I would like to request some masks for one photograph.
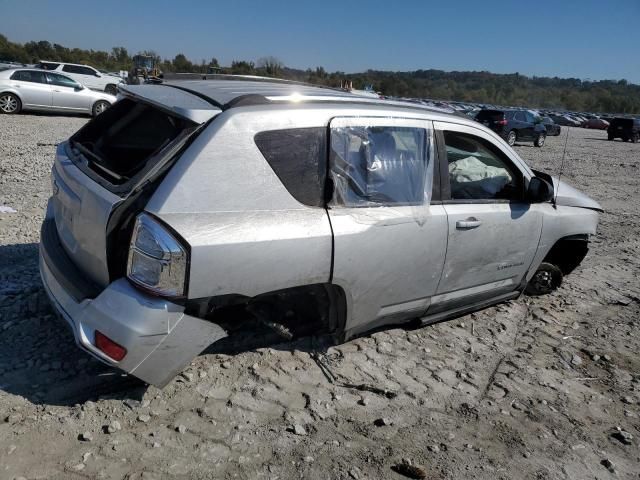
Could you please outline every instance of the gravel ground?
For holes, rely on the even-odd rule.
[[[77,130],[87,119],[70,117],[21,115],[0,117],[0,205],[14,208],[17,213],[0,213],[0,479],[25,478],[59,479],[250,478],[402,479],[395,466],[409,461],[424,471],[428,479],[579,479],[640,478],[640,372],[638,315],[640,311],[639,253],[640,223],[639,187],[640,145],[607,141],[603,131],[571,129],[563,178],[600,201],[606,211],[601,217],[599,232],[586,259],[556,293],[545,297],[520,299],[448,322],[418,329],[392,329],[328,348],[311,339],[263,348],[223,348],[203,354],[163,390],[147,387],[92,360],[76,348],[64,324],[55,318],[45,297],[37,271],[39,229],[50,188],[49,174],[55,144]],[[556,173],[565,136],[550,138],[542,150],[525,144],[515,147],[532,166]],[[346,384],[375,386],[381,391],[351,389]],[[332,382],[318,365],[322,365],[336,377]]]

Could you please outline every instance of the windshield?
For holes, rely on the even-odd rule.
[[[153,59],[150,57],[138,57],[136,61],[138,67],[142,68],[151,69],[152,69],[154,65]]]

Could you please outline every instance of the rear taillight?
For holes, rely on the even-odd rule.
[[[158,221],[149,215],[142,213],[137,217],[130,245],[127,268],[127,277],[133,282],[148,291],[159,295],[171,297],[179,297],[185,295],[185,287],[188,258],[187,249]]]
[[[95,346],[102,352],[110,358],[114,360],[118,361],[122,360],[125,356],[127,352],[125,348],[115,342],[105,335],[100,332],[96,330],[95,333]]]
[[[497,124],[501,126],[505,126],[507,125],[507,121],[508,120],[504,119],[497,122]]]

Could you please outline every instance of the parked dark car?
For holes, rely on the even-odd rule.
[[[590,129],[594,129],[607,130],[609,126],[609,122],[600,118],[595,117],[590,119],[585,122],[584,127]]]
[[[614,118],[611,122],[607,130],[608,136],[608,140],[613,140],[616,138],[620,138],[625,142],[629,140],[634,143],[638,142],[640,139],[640,119],[634,118]]]
[[[553,119],[548,116],[542,116],[542,123],[545,127],[547,136],[559,136],[561,131],[560,125],[556,124]]]
[[[559,125],[566,126],[580,126],[580,122],[566,115],[550,115],[550,116],[555,123]]]
[[[540,118],[527,110],[505,110],[483,109],[476,115],[476,120],[497,133],[506,140],[511,147],[518,141],[532,141],[536,147],[543,147],[546,136],[546,130]]]

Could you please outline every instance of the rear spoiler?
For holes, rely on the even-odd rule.
[[[147,84],[143,85],[119,85],[118,90],[118,98],[129,98],[150,104],[172,115],[174,115],[198,124],[204,124],[222,111],[222,108],[208,100],[193,93],[170,85],[160,84]]]

